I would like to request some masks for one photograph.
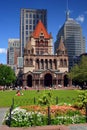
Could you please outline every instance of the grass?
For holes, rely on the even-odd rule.
[[[78,90],[41,90],[38,92],[35,90],[25,90],[27,91],[23,90],[23,92],[22,90],[23,96],[16,96],[16,91],[14,90],[12,91],[0,91],[0,107],[10,107],[12,103],[12,99],[14,98],[14,104],[18,105],[16,106],[22,105],[20,106],[27,105],[34,105],[34,103],[37,103],[38,99],[45,93],[49,92],[50,91],[52,95],[53,102],[55,105],[56,101],[56,97],[58,97],[58,101],[59,105],[61,103],[68,103],[73,104],[74,102],[74,98],[75,100],[78,94]]]

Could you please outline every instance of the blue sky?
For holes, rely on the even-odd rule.
[[[66,17],[66,14],[65,14],[67,6],[67,0],[1,0],[0,3],[0,63],[6,64],[7,62],[7,58],[6,51],[8,47],[8,39],[11,38],[19,38],[20,36],[20,9],[23,8],[43,9],[47,9],[47,15],[48,33],[50,33],[51,31],[53,38],[54,42],[55,42],[58,31],[65,21]],[[80,24],[82,28],[82,32],[85,37],[87,42],[87,0],[68,0],[68,7],[71,13],[70,12],[70,17],[78,21]]]

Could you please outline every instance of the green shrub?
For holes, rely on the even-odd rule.
[[[83,90],[85,91],[80,91],[76,101],[73,106],[77,108],[81,109],[85,107],[87,103],[87,90]]]
[[[49,93],[44,93],[40,99],[39,97],[38,104],[41,105],[45,105],[49,106],[50,105],[52,100],[52,96],[51,92],[47,92]]]

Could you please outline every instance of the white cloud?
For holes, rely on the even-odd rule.
[[[3,48],[0,48],[0,54],[4,53],[5,55],[7,53],[7,49]]]
[[[76,19],[77,21],[83,23],[85,18],[84,19],[84,15],[79,15]]]

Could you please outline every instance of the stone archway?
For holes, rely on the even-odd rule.
[[[28,87],[32,87],[32,75],[28,75],[27,78],[27,85]]]
[[[52,87],[52,75],[50,73],[46,73],[48,74],[45,74],[44,79],[44,86],[47,87]]]
[[[68,87],[69,83],[69,80],[68,75],[64,75],[64,86],[67,87]]]

